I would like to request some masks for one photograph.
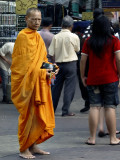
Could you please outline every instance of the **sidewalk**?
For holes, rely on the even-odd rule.
[[[40,148],[51,152],[51,155],[36,155],[36,160],[42,159],[43,160],[119,160],[120,158],[120,146],[112,146],[108,145],[109,143],[109,135],[104,138],[99,138],[97,137],[95,146],[90,146],[85,144],[86,139],[89,137],[88,122],[88,114],[82,114],[78,111],[83,107],[83,101],[81,97],[79,89],[78,84],[77,85],[75,97],[71,106],[71,111],[72,111],[77,114],[76,115],[75,117],[61,117],[62,96],[60,99],[60,102],[58,106],[58,108],[56,112],[56,123],[55,134],[52,138],[45,142],[39,145]],[[14,104],[0,104],[0,160],[20,160],[22,159],[18,156],[19,150],[19,146],[17,136],[18,113],[16,109],[13,105]],[[119,106],[117,110],[117,129],[120,130],[120,110]],[[0,90],[0,94],[1,96],[1,92]]]

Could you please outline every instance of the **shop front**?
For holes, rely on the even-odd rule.
[[[120,36],[120,1],[118,0],[102,0],[102,7],[104,11],[106,16],[109,18],[113,25],[115,32],[116,34],[117,32]]]
[[[0,48],[4,43],[9,42],[14,42],[19,31],[26,27],[25,18],[26,11],[28,8],[35,7],[41,10],[42,16],[42,18],[46,16],[52,18],[54,23],[52,24],[54,24],[51,31],[55,34],[59,32],[61,28],[61,25],[62,19],[65,15],[69,15],[72,16],[75,21],[82,23],[81,21],[91,21],[93,18],[93,8],[92,4],[97,5],[99,6],[97,7],[103,7],[106,16],[108,16],[112,22],[113,23],[118,24],[115,26],[119,26],[120,16],[120,1],[118,0],[98,0],[99,3],[96,3],[96,1],[92,0],[44,0],[4,0],[0,1]],[[89,10],[91,8],[88,13],[87,7],[89,6]],[[92,2],[91,5],[88,3]]]

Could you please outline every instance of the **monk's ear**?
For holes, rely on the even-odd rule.
[[[25,20],[27,24],[28,18],[28,16],[25,16]]]

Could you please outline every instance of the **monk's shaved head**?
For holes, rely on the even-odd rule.
[[[42,12],[38,9],[33,7],[34,8],[29,8],[26,13],[26,16],[29,17],[30,16],[32,12],[40,12],[40,13]]]
[[[41,20],[41,11],[39,9],[35,8],[29,8],[26,13],[26,17],[25,18],[27,25],[27,27],[33,30],[38,30],[39,26],[40,28]]]

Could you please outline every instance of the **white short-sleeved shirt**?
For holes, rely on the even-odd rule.
[[[12,57],[11,56],[13,51],[14,45],[14,43],[12,42],[8,42],[4,44],[0,49],[0,55],[7,58],[8,60],[12,61]],[[6,71],[9,71],[10,67],[10,65],[5,61],[1,58],[0,59],[0,68],[1,68]]]
[[[76,52],[78,52],[80,49],[80,42],[79,38],[76,34],[72,33],[67,29],[62,29],[61,32],[60,32],[53,37],[52,41],[48,50],[49,50],[49,55],[54,56],[55,56],[55,62],[60,62],[58,63],[67,62],[79,60],[78,59]]]

